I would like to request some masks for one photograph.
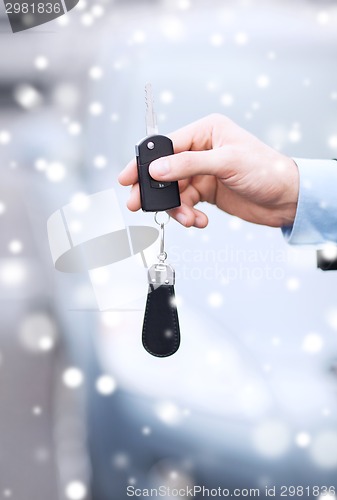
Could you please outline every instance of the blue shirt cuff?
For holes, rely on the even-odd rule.
[[[284,236],[289,244],[320,244],[328,242],[332,242],[337,243],[337,161],[333,160],[295,159],[294,160],[298,167],[300,180],[298,204],[295,219],[292,226],[281,228]]]

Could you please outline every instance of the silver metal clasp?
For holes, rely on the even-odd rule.
[[[165,244],[164,233],[165,225],[169,222],[170,218],[169,214],[165,214],[166,216],[166,220],[159,220],[159,212],[156,212],[154,217],[155,221],[160,227],[160,248],[158,256],[158,262],[148,269],[148,280],[149,284],[156,289],[160,286],[165,285],[175,285],[175,272],[172,266],[165,262],[167,255],[165,251]]]
[[[154,285],[156,289],[158,286],[165,285],[175,285],[175,272],[171,265],[164,263],[160,262],[160,263],[155,264],[149,268],[148,273],[148,279],[149,285]]]
[[[160,263],[164,263],[167,257],[167,253],[165,251],[165,239],[164,235],[165,229],[165,225],[169,222],[170,218],[170,214],[166,214],[167,218],[166,221],[160,221],[158,220],[158,216],[159,212],[156,212],[154,218],[155,222],[159,225],[160,225],[160,252],[158,256],[158,259]]]

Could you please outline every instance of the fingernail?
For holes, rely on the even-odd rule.
[[[169,162],[167,158],[161,158],[151,163],[150,168],[150,174],[154,176],[154,178],[156,174],[160,176],[168,174],[170,171]]]
[[[185,225],[187,221],[187,217],[182,213],[178,213],[176,216],[177,221],[183,225]]]

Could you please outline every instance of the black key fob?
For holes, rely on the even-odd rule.
[[[143,211],[150,212],[154,212],[165,211],[177,207],[181,205],[178,183],[177,181],[171,182],[164,182],[158,181],[152,178],[149,173],[149,164],[156,159],[174,154],[172,141],[168,137],[160,135],[153,135],[146,138],[136,145],[136,153],[138,172],[138,177],[140,189],[141,206]]]

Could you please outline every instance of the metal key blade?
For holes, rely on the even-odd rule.
[[[145,87],[145,91],[146,113],[146,132],[147,136],[156,135],[158,134],[158,130],[157,121],[156,115],[154,111],[154,101],[153,96],[152,87],[151,83],[147,83]]]

